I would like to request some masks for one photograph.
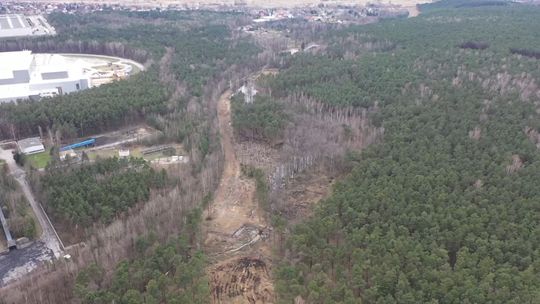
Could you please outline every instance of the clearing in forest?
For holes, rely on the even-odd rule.
[[[267,226],[262,212],[259,208],[254,196],[255,188],[254,182],[241,174],[240,164],[235,154],[233,131],[231,123],[231,108],[230,104],[231,90],[221,95],[218,105],[218,116],[221,133],[221,143],[224,154],[225,163],[221,182],[216,192],[214,201],[206,212],[204,229],[206,234],[205,249],[210,258],[211,264],[208,269],[212,292],[212,303],[272,303],[274,296],[273,287],[270,277],[270,246],[263,241],[267,236]]]

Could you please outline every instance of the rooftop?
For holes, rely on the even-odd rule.
[[[30,26],[22,15],[15,14],[13,15],[0,15],[0,30],[8,30],[13,29],[26,28]]]
[[[39,146],[42,145],[41,139],[38,137],[32,137],[34,138],[29,138],[23,139],[18,141],[19,148],[22,150],[25,150],[31,147]]]
[[[31,51],[16,51],[14,52],[0,52],[0,62],[2,63],[0,66],[0,79],[7,79],[13,77],[13,71],[28,70],[32,64],[33,56]]]

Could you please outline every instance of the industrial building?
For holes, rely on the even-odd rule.
[[[133,73],[133,66],[137,67],[136,72],[145,69],[142,65],[127,59],[97,55],[75,54],[34,54],[30,51],[0,52],[0,103],[14,101],[21,99],[31,99],[38,100],[43,97],[51,97],[79,91],[98,86],[117,80],[128,78]]]
[[[43,16],[26,16],[18,14],[11,14],[9,15],[0,15],[0,38],[9,37],[34,36],[49,35],[55,35],[55,29],[51,26],[49,24]]]
[[[45,151],[44,145],[42,143],[41,139],[38,137],[34,137],[32,138],[28,138],[17,141],[19,152],[26,155],[39,153]]]
[[[83,68],[77,65],[68,65],[64,57],[56,54],[34,54],[30,51],[18,51],[16,52],[6,52],[0,53],[0,97],[0,102],[13,101],[19,99],[25,99],[35,97],[50,97],[78,91],[89,88],[89,77],[85,72]]]

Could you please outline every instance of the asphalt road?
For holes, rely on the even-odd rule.
[[[11,174],[19,184],[24,195],[31,206],[41,227],[43,232],[39,239],[45,244],[45,246],[51,250],[56,258],[62,256],[63,252],[63,247],[52,225],[41,206],[36,200],[26,180],[26,172],[16,164],[12,156],[12,150],[4,150],[0,148],[0,159],[3,159],[7,164]]]

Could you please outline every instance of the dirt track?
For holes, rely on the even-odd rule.
[[[266,224],[254,198],[255,185],[253,181],[242,176],[239,162],[235,155],[233,131],[231,124],[230,97],[232,92],[226,91],[220,98],[218,105],[218,116],[221,134],[221,143],[224,154],[225,162],[224,170],[221,182],[216,192],[214,201],[206,212],[204,229],[206,234],[205,249],[212,262],[207,271],[210,277],[212,292],[212,303],[273,303],[274,294],[270,274],[269,247],[264,241],[266,234]]]

